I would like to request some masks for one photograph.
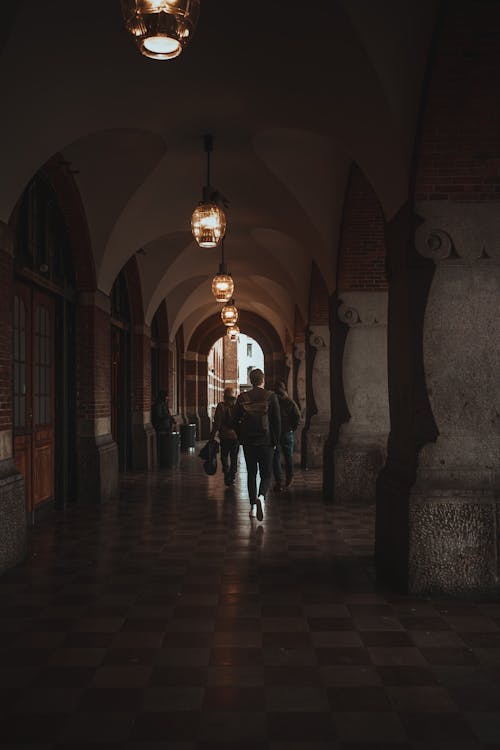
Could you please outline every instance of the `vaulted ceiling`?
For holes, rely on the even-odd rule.
[[[330,291],[335,289],[336,254],[346,183],[351,161],[357,162],[375,189],[387,219],[395,213],[407,197],[412,152],[425,67],[435,20],[437,0],[270,0],[265,3],[236,3],[232,0],[202,0],[199,28],[185,52],[177,60],[158,62],[141,57],[123,28],[119,1],[82,2],[21,0],[3,43],[0,66],[3,113],[0,123],[0,219],[7,222],[29,178],[56,152],[61,152],[75,171],[90,230],[99,288],[108,293],[121,267],[137,251],[147,323],[165,297],[173,336],[181,323],[187,327],[186,337],[216,310],[209,283],[218,265],[217,251],[199,250],[190,233],[190,217],[204,183],[203,133],[214,134],[213,183],[230,199],[226,253],[236,284],[236,300],[241,307],[266,317],[284,341],[286,329],[293,330],[295,304],[306,319],[311,263],[314,259]]]

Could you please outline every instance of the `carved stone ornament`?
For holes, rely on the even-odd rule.
[[[432,201],[416,203],[416,214],[422,221],[415,234],[415,242],[418,252],[425,257],[431,258],[436,263],[449,259],[463,259],[470,262],[494,259],[500,260],[500,244],[498,240],[500,233],[500,213],[497,203],[457,203],[450,201]]]
[[[305,345],[302,343],[298,344],[295,344],[294,349],[294,355],[297,360],[301,361],[305,360],[306,355],[305,352]]]
[[[343,304],[338,308],[338,316],[340,321],[346,324],[350,327],[354,326],[361,323],[360,315],[357,310],[353,307]]]
[[[318,350],[326,348],[326,344],[324,338],[313,331],[310,335],[310,345]]]
[[[434,260],[436,263],[451,256],[453,249],[453,244],[450,235],[444,230],[434,228],[430,229],[428,223],[426,222],[416,230],[415,240],[417,251],[424,257]]]

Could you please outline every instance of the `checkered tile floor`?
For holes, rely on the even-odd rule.
[[[130,475],[123,479],[121,499],[104,507],[80,506],[45,520],[31,536],[27,562],[0,578],[0,747],[39,750],[119,747],[125,750],[388,750],[500,748],[500,604],[419,600],[396,596],[377,588],[372,570],[373,512],[370,508],[325,506],[320,499],[320,472],[299,473],[292,491],[270,499],[263,524],[249,519],[243,470],[235,488],[225,489],[219,476],[206,478],[196,455],[185,456],[178,472],[161,471],[153,475]]]

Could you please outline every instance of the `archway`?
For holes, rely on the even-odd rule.
[[[217,404],[222,400],[225,388],[233,388],[237,393],[251,388],[249,377],[251,370],[257,368],[264,369],[264,353],[259,343],[247,334],[241,333],[236,341],[231,341],[227,335],[223,335],[214,343],[209,352],[207,362],[207,408],[208,416],[212,421]]]
[[[208,407],[208,354],[223,332],[219,313],[215,313],[201,323],[192,335],[184,355],[186,413],[189,421],[197,424],[199,438],[207,439],[210,429],[210,417]],[[240,310],[239,326],[242,333],[258,343],[262,351],[266,378],[266,386],[272,388],[275,381],[286,377],[286,358],[283,342],[273,326],[261,316],[247,310]]]

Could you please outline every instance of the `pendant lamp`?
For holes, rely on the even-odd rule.
[[[221,246],[221,260],[218,273],[214,277],[212,283],[212,292],[214,295],[217,302],[222,303],[226,303],[230,301],[234,292],[234,282],[226,266],[224,254],[224,239],[222,239]]]
[[[200,0],[121,0],[122,12],[127,30],[133,38],[142,55],[157,60],[168,60],[179,56],[193,35],[198,21],[200,6]]]
[[[227,335],[228,337],[231,342],[237,342],[240,331],[240,328],[236,325],[232,325],[227,328]]]
[[[224,305],[221,311],[221,318],[223,322],[226,326],[230,326],[235,325],[238,321],[239,314],[237,308],[236,308],[234,299],[232,299],[229,304]]]
[[[191,225],[193,236],[200,247],[205,248],[215,248],[223,238],[226,230],[226,217],[224,212],[216,202],[216,198],[224,200],[210,184],[210,158],[213,148],[213,139],[211,135],[204,136],[204,146],[207,157],[207,180],[203,192],[202,200],[192,214]]]

